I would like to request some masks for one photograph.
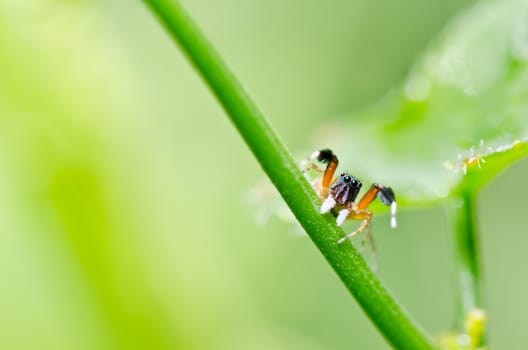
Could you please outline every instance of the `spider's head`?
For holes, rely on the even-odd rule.
[[[346,205],[350,204],[354,202],[362,186],[362,184],[358,179],[351,175],[347,173],[342,173],[338,178],[336,182],[331,186],[330,191],[331,195],[335,200],[335,201],[341,205]]]

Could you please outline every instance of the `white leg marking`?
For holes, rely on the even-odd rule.
[[[336,222],[338,226],[342,226],[344,222],[345,222],[347,218],[350,213],[351,212],[347,209],[342,209],[339,213],[337,217]]]
[[[397,226],[396,214],[397,212],[397,203],[394,201],[391,205],[391,219],[390,224],[391,222],[391,228],[395,229]]]
[[[320,213],[323,214],[328,213],[336,204],[336,202],[333,197],[330,196],[326,198],[326,199],[322,204],[320,209]]]
[[[318,150],[316,151],[314,151],[310,156],[310,160],[313,160],[319,157],[320,153],[320,151]]]

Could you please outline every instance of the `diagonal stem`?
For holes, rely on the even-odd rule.
[[[422,331],[404,310],[399,306],[386,289],[368,267],[362,257],[352,245],[338,245],[337,240],[344,234],[330,215],[320,215],[318,211],[319,201],[311,187],[300,172],[296,163],[278,136],[219,56],[176,0],[144,0],[150,7],[185,53],[217,98],[235,126],[281,195],[303,227],[350,292],[383,335],[394,348],[403,350],[424,349],[432,349],[432,345]]]

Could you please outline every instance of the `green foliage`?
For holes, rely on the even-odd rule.
[[[0,1],[0,232],[0,349],[261,349],[384,348],[381,339],[311,247],[287,234],[288,228],[274,224],[258,232],[251,221],[251,209],[240,204],[239,193],[250,186],[260,171],[219,113],[217,106],[140,2],[60,0]],[[488,1],[470,9],[450,24],[413,67],[405,83],[368,108],[327,124],[317,133],[319,146],[334,148],[347,168],[367,182],[376,180],[395,188],[402,208],[448,202],[453,230],[455,275],[460,277],[458,329],[438,341],[451,349],[474,349],[481,342],[486,324],[463,325],[465,315],[481,305],[476,198],[478,191],[509,165],[526,155],[526,6],[517,1]],[[207,1],[185,2],[274,120],[290,145],[305,145],[316,118],[354,107],[395,82],[413,54],[456,6],[448,2],[339,0],[327,5],[317,1]],[[334,245],[343,232],[334,226],[331,218],[317,215],[317,201],[287,152],[268,154],[268,150],[282,143],[268,133],[252,146],[296,210],[308,231],[354,295],[393,343],[402,344],[415,332],[415,343],[420,343],[420,332],[393,301],[354,249]],[[448,289],[440,228],[428,226],[436,211],[402,212],[400,229],[391,235],[382,235],[389,225],[375,224],[382,276],[426,328],[435,333],[449,324]],[[496,257],[486,286],[493,329],[491,341],[515,349],[527,335],[517,319],[525,304],[521,234],[510,245],[524,203],[521,198],[506,198],[518,180],[494,190],[491,202],[506,203],[485,218],[494,231],[487,238],[487,258]],[[243,133],[256,135],[248,123],[240,127]],[[226,89],[222,99],[234,96]],[[310,145],[297,159],[313,150]],[[214,172],[214,197],[210,184]],[[234,170],[231,159],[240,160]]]
[[[447,196],[461,186],[478,189],[510,164],[528,154],[525,142],[528,136],[528,93],[528,50],[527,7],[515,0],[501,1],[486,1],[478,4],[456,18],[425,52],[419,62],[412,67],[406,81],[378,103],[356,114],[342,119],[331,127],[332,132],[317,141],[322,145],[332,145],[341,156],[342,162],[364,177],[389,184],[397,189],[399,199],[408,204],[423,205]]]

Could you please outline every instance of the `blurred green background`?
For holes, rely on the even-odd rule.
[[[205,86],[141,1],[2,0],[0,10],[0,349],[389,349],[307,237],[295,234],[295,227],[271,219],[263,228],[255,225],[255,208],[243,201],[244,194],[265,176]],[[183,2],[293,150],[311,150],[314,131],[324,121],[374,101],[402,80],[421,51],[455,13],[472,3],[468,1],[403,0],[399,1],[197,0]],[[482,233],[485,297],[490,315],[490,339],[497,349],[521,349],[528,341],[525,318],[528,312],[525,247],[528,243],[525,226],[526,161],[511,168],[481,194],[479,222]],[[451,327],[453,317],[448,242],[443,208],[437,207],[416,211],[401,210],[399,230],[389,231],[385,216],[375,220],[381,278],[410,312],[433,335]]]

